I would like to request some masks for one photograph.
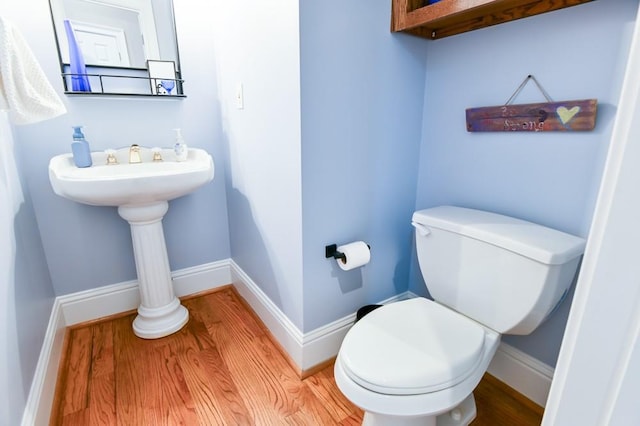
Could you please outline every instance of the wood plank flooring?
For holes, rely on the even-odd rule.
[[[220,290],[182,301],[190,312],[190,321],[181,331],[165,338],[154,340],[139,339],[132,333],[133,314],[68,329],[66,352],[61,364],[50,425],[264,425],[360,425],[363,412],[350,403],[338,390],[333,379],[333,366],[329,365],[303,380],[273,342],[269,333],[231,286]],[[540,425],[542,409],[487,374],[475,392],[479,413],[472,426]]]

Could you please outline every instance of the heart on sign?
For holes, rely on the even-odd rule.
[[[569,122],[575,115],[579,113],[581,107],[577,106],[572,107],[574,108],[568,109],[563,106],[561,106],[556,109],[557,114],[561,120],[562,124],[565,124]]]

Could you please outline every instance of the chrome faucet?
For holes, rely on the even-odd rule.
[[[132,144],[130,148],[129,155],[129,163],[140,163],[142,162],[140,152],[140,147],[136,144]]]

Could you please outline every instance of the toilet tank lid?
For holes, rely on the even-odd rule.
[[[450,206],[440,206],[414,212],[412,220],[423,225],[452,232],[492,244],[546,264],[563,264],[581,255],[584,251],[586,241],[582,238],[540,225],[526,221],[490,212],[466,208]]]

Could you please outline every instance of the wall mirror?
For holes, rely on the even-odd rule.
[[[167,96],[184,97],[172,0],[49,0],[65,90],[66,94]],[[161,80],[152,74],[153,64],[170,64],[175,73],[164,73]]]

